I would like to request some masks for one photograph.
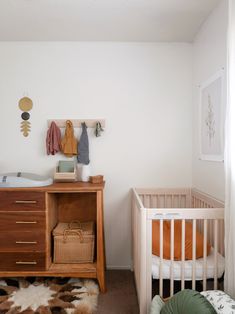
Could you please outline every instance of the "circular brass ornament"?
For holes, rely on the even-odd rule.
[[[31,110],[33,106],[33,103],[31,99],[27,97],[24,97],[20,99],[19,102],[19,107],[22,111],[27,112]]]

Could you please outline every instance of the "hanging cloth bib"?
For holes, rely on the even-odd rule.
[[[77,141],[75,137],[74,136],[74,130],[72,122],[69,120],[67,120],[66,123],[65,135],[61,142],[61,149],[64,154],[68,157],[72,157],[73,155],[77,155]]]
[[[77,158],[78,162],[83,164],[87,165],[90,163],[89,156],[89,143],[87,131],[87,127],[85,123],[83,121],[82,126],[82,132],[79,143],[78,148],[78,156]]]

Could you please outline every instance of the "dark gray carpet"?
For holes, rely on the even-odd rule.
[[[106,278],[107,292],[104,294],[100,293],[98,299],[98,308],[96,314],[139,314],[138,304],[135,287],[134,280],[134,276],[133,272],[126,270],[108,270],[106,273]]]

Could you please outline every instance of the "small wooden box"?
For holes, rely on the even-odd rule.
[[[93,183],[102,183],[103,181],[103,175],[97,175],[95,176],[90,176],[90,182]]]
[[[94,259],[94,244],[95,240],[94,231],[94,222],[73,222],[71,223],[59,223],[53,231],[54,241],[54,263],[92,263]]]
[[[76,168],[75,166],[73,172],[59,172],[59,170],[57,166],[54,173],[54,181],[57,182],[72,182],[76,181]]]

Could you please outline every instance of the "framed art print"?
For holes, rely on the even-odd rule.
[[[223,112],[224,98],[224,74],[222,69],[212,77],[202,84],[200,88],[200,106],[199,119],[200,123],[199,127],[200,135],[199,133],[200,143],[200,159],[204,160],[217,161],[224,161],[224,116]]]

